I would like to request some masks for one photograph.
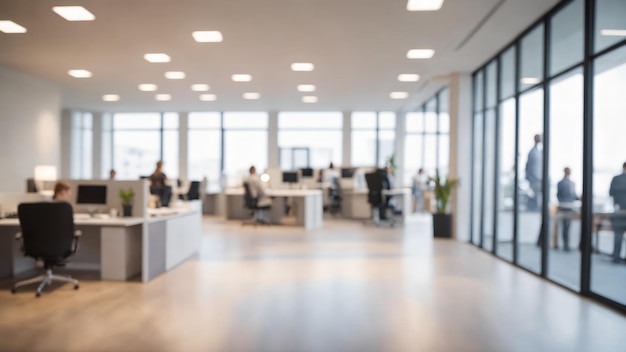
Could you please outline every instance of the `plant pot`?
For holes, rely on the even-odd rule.
[[[128,205],[124,204],[123,207],[123,216],[126,217],[131,217],[132,215],[132,205]]]
[[[433,233],[434,237],[439,238],[452,238],[452,214],[438,213],[433,213]]]

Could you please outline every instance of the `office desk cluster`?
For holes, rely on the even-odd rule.
[[[82,231],[79,250],[67,266],[71,269],[99,271],[101,280],[128,280],[139,276],[142,282],[146,282],[184,262],[196,253],[199,248],[202,230],[202,216],[200,206],[176,210],[167,215],[159,214],[142,217],[100,219],[92,218],[75,220],[75,228]],[[1,219],[0,224],[0,278],[15,276],[35,268],[35,261],[23,255],[14,239],[20,228],[18,219]]]

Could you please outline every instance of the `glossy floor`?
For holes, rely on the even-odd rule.
[[[447,240],[431,240],[429,217],[418,217],[404,227],[390,228],[369,227],[357,222],[327,219],[323,229],[308,232],[294,227],[242,227],[239,223],[205,219],[205,234],[199,257],[146,284],[135,282],[100,282],[83,275],[79,292],[69,285],[56,285],[35,300],[33,288],[13,295],[8,290],[11,280],[0,281],[0,351],[391,351],[617,351],[626,349],[626,317],[512,266],[470,245]]]

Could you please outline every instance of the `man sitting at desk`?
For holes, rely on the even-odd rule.
[[[172,191],[171,186],[167,185],[167,178],[166,174],[162,170],[163,162],[158,160],[155,171],[149,176],[150,184],[150,193],[153,195],[158,195],[161,205],[168,206],[170,199]]]
[[[250,194],[253,199],[257,199],[257,206],[260,207],[271,205],[271,198],[267,196],[260,178],[256,173],[256,168],[252,165],[249,170],[249,176],[244,179],[244,182],[247,183],[250,191]]]
[[[571,222],[571,218],[574,212],[573,205],[572,203],[580,198],[576,195],[574,182],[570,178],[571,171],[569,167],[564,167],[564,176],[562,180],[557,183],[557,198],[559,202],[558,211],[562,218],[562,233],[564,248],[565,251],[569,251],[569,230]]]
[[[54,201],[61,201],[70,202],[71,198],[71,189],[68,183],[61,181],[60,181],[55,184],[53,198]]]

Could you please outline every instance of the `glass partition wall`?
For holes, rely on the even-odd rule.
[[[621,145],[623,132],[626,128],[626,102],[623,91],[626,79],[626,1],[606,0],[568,0],[560,3],[473,74],[473,164],[472,177],[472,243],[512,263],[565,287],[604,302],[626,312],[626,253],[624,235],[626,231],[626,192],[626,149]]]

